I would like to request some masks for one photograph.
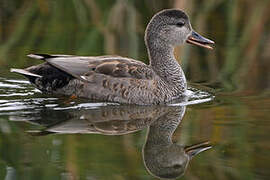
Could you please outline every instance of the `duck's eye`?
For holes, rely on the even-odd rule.
[[[176,22],[176,26],[181,27],[185,25],[186,24],[182,21],[181,21],[177,23]]]

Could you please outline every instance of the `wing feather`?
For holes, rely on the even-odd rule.
[[[113,77],[127,77],[141,79],[152,79],[154,73],[151,68],[147,65],[139,61],[132,59],[119,56],[79,56],[53,55],[36,54],[28,56],[33,58],[42,59],[49,63],[51,65],[71,75],[74,77],[83,81],[86,81],[86,78],[81,78],[84,77],[90,76],[94,73],[102,74]]]

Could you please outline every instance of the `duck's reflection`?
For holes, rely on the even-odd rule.
[[[172,142],[172,136],[174,132],[179,125],[184,115],[186,107],[182,106],[173,107],[171,106],[106,106],[95,109],[70,112],[64,117],[69,119],[62,120],[57,123],[51,123],[40,121],[38,122],[48,127],[46,127],[43,131],[37,132],[30,132],[34,135],[44,135],[52,133],[60,133],[64,134],[77,133],[89,133],[109,135],[121,135],[131,133],[148,127],[148,131],[145,144],[143,148],[143,157],[145,166],[150,173],[155,176],[161,178],[176,178],[184,174],[190,160],[196,155],[201,152],[211,148],[208,142],[198,144],[189,146],[183,146]],[[45,115],[42,115],[45,117],[48,112],[44,111]],[[63,112],[60,112],[63,116]]]
[[[208,142],[203,143],[189,146],[183,146],[172,142],[172,136],[174,132],[180,123],[184,115],[185,111],[185,107],[175,107],[169,109],[165,114],[161,116],[149,126],[146,142],[144,146],[143,151],[144,162],[146,167],[151,174],[160,178],[175,178],[183,175],[187,167],[190,160],[196,155],[201,152],[211,148]]]

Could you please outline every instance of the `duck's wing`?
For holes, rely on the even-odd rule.
[[[86,80],[85,76],[89,76],[91,73],[95,73],[102,74],[113,77],[127,77],[141,79],[153,79],[153,72],[149,66],[139,61],[129,58],[118,56],[82,56],[60,55],[36,54],[27,55],[32,58],[44,60],[51,65],[71,75],[76,78],[82,80]]]

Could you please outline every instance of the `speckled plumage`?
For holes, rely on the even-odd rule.
[[[158,13],[152,18],[147,27],[145,35],[145,40],[150,61],[150,66],[136,60],[119,56],[100,56],[94,57],[62,55],[32,54],[28,57],[45,60],[46,62],[42,64],[24,69],[12,69],[11,71],[25,75],[37,88],[44,92],[56,94],[69,95],[75,95],[93,100],[145,105],[148,104],[165,104],[181,96],[187,90],[186,78],[179,64],[175,59],[173,52],[174,46],[182,44],[190,37],[193,32],[187,15],[182,11],[174,9],[168,9]],[[206,47],[207,42],[203,42],[202,46]]]

